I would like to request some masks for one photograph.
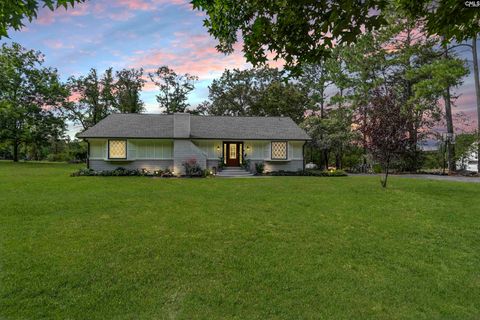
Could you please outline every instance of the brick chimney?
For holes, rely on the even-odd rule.
[[[174,138],[189,138],[190,136],[190,114],[188,113],[175,113],[174,116]]]

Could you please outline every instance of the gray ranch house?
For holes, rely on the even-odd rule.
[[[133,169],[144,169],[150,171],[170,169],[176,176],[184,173],[183,163],[193,159],[203,168],[219,169],[219,161],[223,161],[225,167],[240,167],[249,159],[250,166],[247,170],[254,171],[256,162],[263,162],[266,172],[285,170],[286,171],[295,171],[304,169],[304,145],[310,138],[290,117],[240,117],[191,115],[187,113],[177,113],[172,115],[150,114],[112,114],[77,136],[88,141],[88,167],[97,170],[112,170],[118,167]]]

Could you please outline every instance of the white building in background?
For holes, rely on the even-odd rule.
[[[469,151],[463,155],[461,157],[459,161],[457,161],[457,168],[461,170],[471,171],[473,172],[477,172],[478,160],[478,150],[477,145],[475,142],[469,149]]]

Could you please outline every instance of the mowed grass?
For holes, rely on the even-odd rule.
[[[0,162],[0,319],[360,319],[480,319],[480,185],[399,178],[392,178],[388,190],[382,190],[377,177],[316,178],[312,177],[276,177],[257,179],[159,179],[136,177],[68,177],[78,166],[59,164],[33,164]]]

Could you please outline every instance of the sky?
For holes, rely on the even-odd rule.
[[[167,65],[178,73],[189,73],[199,77],[199,81],[189,98],[190,105],[194,106],[208,98],[208,85],[226,69],[238,68],[242,69],[250,67],[243,56],[240,45],[236,46],[235,52],[229,56],[215,51],[216,40],[208,34],[207,30],[203,25],[204,14],[193,9],[188,0],[90,0],[67,10],[61,8],[54,12],[45,8],[41,9],[36,20],[27,23],[21,31],[9,30],[10,41],[18,42],[24,47],[41,51],[45,56],[45,65],[57,68],[64,81],[70,76],[86,75],[91,67],[103,72],[110,67],[119,70],[123,68],[144,68],[148,73],[163,65]],[[455,91],[458,96],[454,112],[463,114],[469,125],[463,128],[470,131],[476,128],[476,104],[472,74],[471,73]],[[148,81],[143,90],[142,97],[148,113],[159,113],[160,109],[155,99],[156,87]],[[472,69],[472,54],[466,49],[461,49],[459,53]],[[69,127],[69,134],[78,131],[79,127]]]

